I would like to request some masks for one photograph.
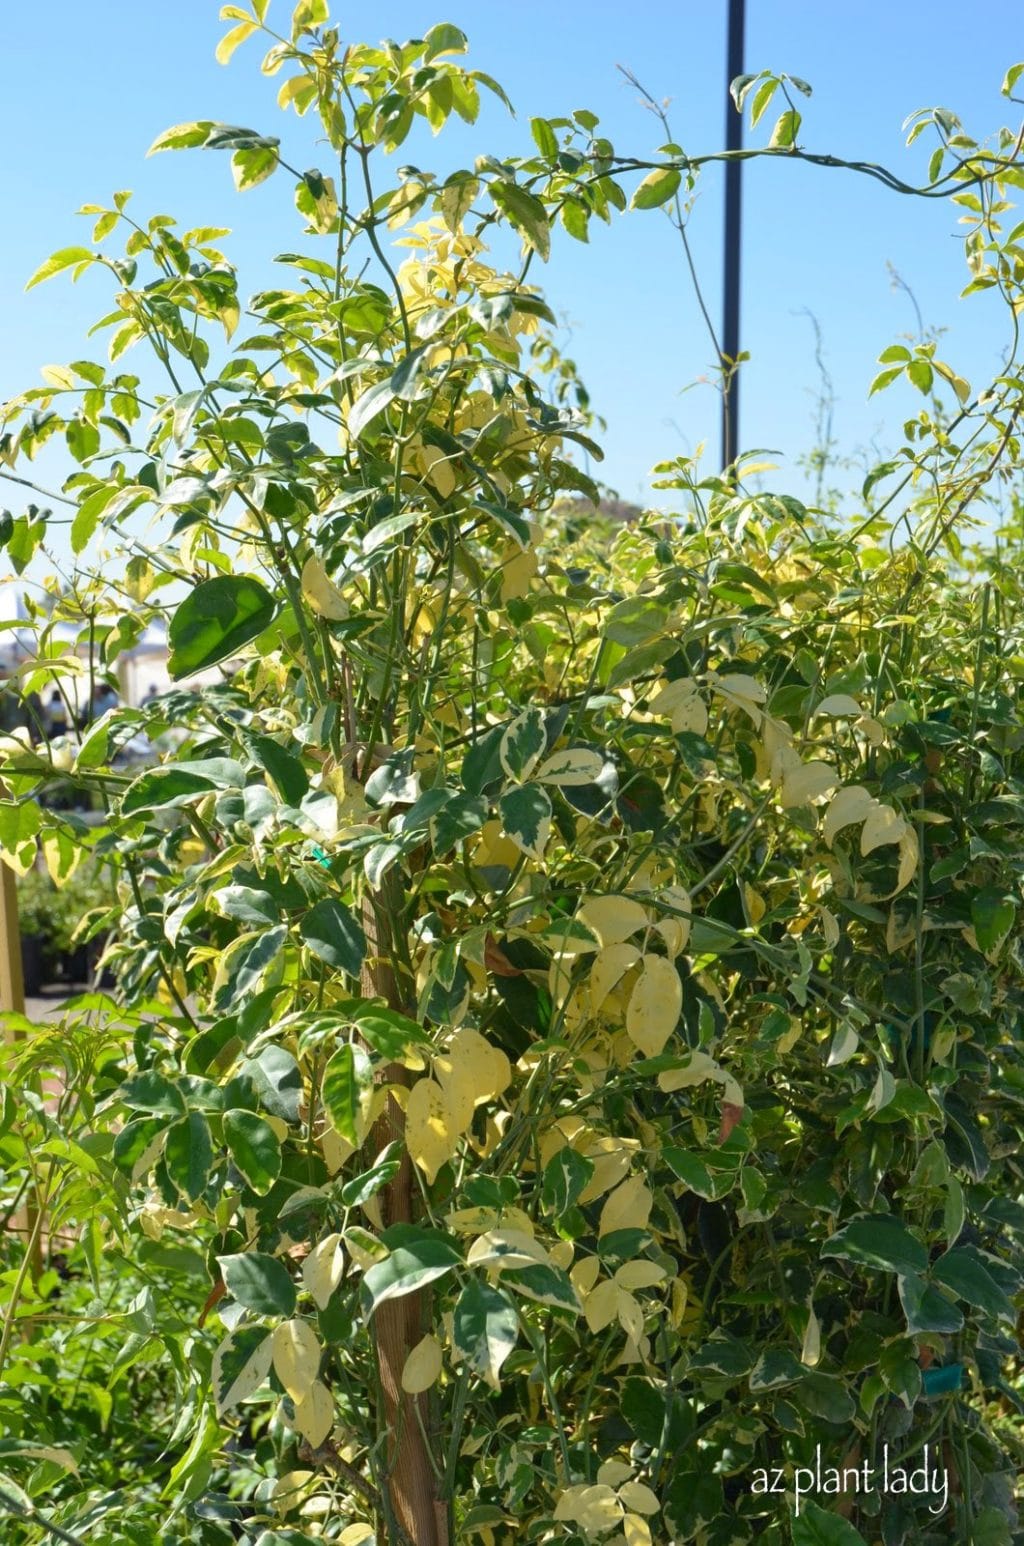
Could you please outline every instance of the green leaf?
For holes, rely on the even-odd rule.
[[[550,254],[550,228],[547,212],[543,203],[525,188],[512,181],[503,181],[490,184],[489,190],[491,198],[499,210],[528,245],[537,251],[542,260],[546,261]]]
[[[26,291],[38,284],[71,267],[82,268],[96,261],[96,256],[88,247],[72,246],[53,253],[34,273],[25,286]]]
[[[170,623],[169,640],[171,652],[167,667],[174,680],[202,671],[219,662],[231,658],[267,628],[277,614],[279,603],[261,583],[249,576],[223,575],[204,581],[195,587],[177,609]]]
[[[431,27],[424,36],[425,47],[423,57],[424,64],[429,64],[436,58],[444,54],[462,54],[467,51],[468,43],[466,36],[458,27],[450,23],[440,23]]]
[[[1017,83],[1024,71],[1024,62],[1011,66],[1007,71],[1001,87],[1001,94],[1010,97]]]
[[[213,1007],[219,1011],[226,1011],[264,986],[267,976],[276,966],[287,939],[287,929],[283,924],[274,928],[254,930],[241,935],[221,955],[214,984]]]
[[[769,148],[780,148],[787,149],[795,146],[802,119],[801,114],[795,109],[789,109],[779,117],[774,126],[769,142]]]
[[[470,795],[454,795],[429,821],[429,831],[434,855],[440,857],[446,854],[459,843],[479,830],[487,820],[488,804],[482,797]]]
[[[257,1314],[290,1316],[294,1312],[296,1301],[296,1289],[291,1277],[282,1262],[276,1258],[260,1252],[247,1252],[217,1257],[226,1288],[239,1304]]]
[[[792,1546],[866,1546],[864,1538],[857,1529],[839,1515],[826,1511],[810,1500],[802,1498],[800,1502],[800,1514],[792,1520]]]
[[[121,814],[127,816],[152,811],[172,809],[203,798],[217,788],[216,782],[207,777],[170,764],[165,767],[150,770],[142,774],[129,786],[122,799]]]
[[[363,1092],[372,1084],[372,1069],[369,1059],[363,1049],[345,1044],[335,1052],[326,1065],[322,1079],[321,1094],[323,1104],[336,1131],[354,1147],[359,1143],[357,1126]]]
[[[412,1232],[407,1242],[395,1248],[385,1261],[376,1264],[364,1274],[362,1293],[367,1316],[386,1301],[407,1295],[445,1276],[461,1263],[462,1258],[445,1237],[436,1232],[421,1230]]]
[[[933,1264],[931,1274],[934,1280],[950,1288],[967,1303],[989,1314],[1011,1321],[1015,1321],[1016,1313],[1014,1305],[990,1271],[983,1254],[970,1247],[955,1247],[948,1251]]]
[[[396,398],[390,379],[369,387],[353,404],[348,413],[346,423],[349,436],[353,441],[358,440],[366,426]]]
[[[436,345],[432,342],[414,349],[403,357],[393,371],[389,380],[389,384],[395,398],[409,402],[414,401],[417,395],[417,386],[418,380],[429,353]]]
[[[117,1094],[128,1107],[174,1118],[184,1117],[186,1111],[185,1100],[179,1087],[157,1072],[149,1070],[124,1083]]]
[[[634,191],[630,204],[631,209],[645,210],[662,206],[674,197],[681,183],[681,172],[674,168],[658,168],[647,175]]]
[[[770,77],[763,81],[754,94],[753,100],[751,105],[750,126],[755,127],[767,109],[779,85],[778,78]]]
[[[164,1162],[171,1181],[190,1202],[194,1202],[205,1190],[213,1160],[212,1140],[206,1118],[199,1112],[192,1110],[184,1120],[175,1124],[169,1129],[164,1152]]]
[[[896,1272],[904,1276],[920,1274],[927,1270],[928,1250],[896,1219],[887,1213],[856,1218],[840,1229],[822,1246],[822,1257],[836,1257],[881,1270]]]
[[[617,603],[608,615],[604,630],[606,637],[616,643],[632,648],[645,644],[663,634],[669,623],[669,611],[663,604],[641,596],[636,596]]]
[[[1014,899],[995,886],[982,888],[971,900],[971,918],[978,944],[982,952],[987,953],[998,946],[1013,926],[1016,915]]]
[[[540,117],[533,117],[530,121],[531,134],[540,153],[545,159],[554,159],[558,153],[558,142],[554,131],[547,119]]]
[[[339,1196],[344,1207],[360,1206],[374,1196],[398,1174],[402,1162],[400,1157],[392,1157],[392,1152],[401,1146],[390,1144],[371,1168],[348,1181],[340,1188]]]
[[[355,1012],[354,1018],[361,1035],[372,1048],[388,1061],[400,1061],[410,1046],[433,1044],[421,1025],[396,1011],[375,1006],[368,1009]]]
[[[252,1191],[260,1195],[265,1195],[280,1175],[282,1163],[281,1147],[277,1135],[266,1121],[252,1112],[238,1109],[225,1111],[223,1122],[225,1140],[233,1162]]]
[[[910,1333],[935,1332],[943,1334],[952,1334],[963,1328],[964,1318],[960,1309],[936,1288],[918,1276],[901,1276],[898,1280],[899,1295]]]
[[[328,897],[320,900],[305,916],[300,925],[300,934],[315,956],[332,966],[339,968],[351,976],[359,976],[366,951],[366,937],[361,925],[350,909],[336,899]]]
[[[268,736],[256,735],[247,740],[246,746],[254,762],[268,774],[284,803],[297,808],[309,790],[309,779],[299,758]]]
[[[506,834],[527,854],[537,859],[541,859],[550,833],[552,813],[551,801],[545,790],[539,784],[527,784],[513,789],[501,797],[499,808],[502,825]]]
[[[471,1368],[496,1389],[501,1366],[517,1344],[519,1330],[517,1311],[504,1292],[472,1280],[463,1290],[455,1305],[453,1317],[453,1346]]]

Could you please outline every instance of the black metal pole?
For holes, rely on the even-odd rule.
[[[739,375],[734,363],[740,352],[739,334],[741,257],[741,160],[726,161],[725,187],[723,290],[722,365],[727,374],[723,384],[722,407],[722,468],[729,467],[738,453],[739,399]],[[742,148],[743,117],[736,109],[729,91],[730,84],[744,69],[745,0],[729,0],[728,22],[725,135],[727,151],[736,151]]]

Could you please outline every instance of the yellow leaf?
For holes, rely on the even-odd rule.
[[[303,598],[315,613],[330,620],[341,621],[349,616],[350,608],[338,587],[330,580],[322,563],[317,557],[311,556],[304,564],[301,575],[301,589]]]
[[[873,802],[872,808],[865,819],[861,834],[861,854],[866,856],[880,846],[892,843],[899,843],[908,828],[903,817],[891,807],[878,802]]]
[[[626,1013],[626,1031],[633,1042],[645,1056],[656,1056],[661,1053],[679,1021],[682,1007],[682,985],[674,965],[663,956],[645,955],[641,961],[641,971],[630,997]]]
[[[632,1294],[616,1285],[617,1295],[617,1303],[616,1308],[618,1321],[628,1338],[638,1345],[643,1335],[644,1318],[642,1308]]]
[[[502,1094],[511,1081],[511,1066],[505,1053],[492,1045],[477,1030],[462,1027],[453,1037],[447,1053],[435,1058],[435,1070],[446,1094],[457,1130],[462,1133],[469,1127],[475,1107]]]
[[[903,890],[915,876],[919,860],[919,849],[917,833],[906,823],[904,832],[900,835],[899,844],[900,859],[896,891]]]
[[[410,1394],[419,1394],[430,1388],[439,1377],[442,1367],[442,1346],[432,1334],[427,1334],[411,1351],[406,1358],[401,1377],[402,1389]]]
[[[439,1170],[456,1152],[459,1133],[448,1097],[444,1089],[432,1079],[426,1078],[416,1082],[410,1091],[407,1105],[405,1138],[408,1151],[413,1161],[424,1171],[428,1182],[433,1183]]]
[[[616,1319],[618,1306],[619,1289],[613,1280],[605,1279],[585,1298],[584,1313],[591,1332],[596,1334],[604,1330]]]
[[[502,563],[500,599],[503,603],[526,595],[530,589],[530,583],[539,571],[539,563],[536,553],[531,550],[515,552]]]
[[[321,1240],[310,1252],[303,1262],[302,1273],[304,1287],[312,1296],[319,1309],[325,1309],[342,1276],[344,1269],[344,1255],[342,1250],[340,1233],[333,1233]]]
[[[600,1273],[600,1259],[595,1256],[590,1256],[581,1259],[573,1268],[570,1274],[570,1280],[574,1288],[581,1298],[585,1300],[589,1294],[593,1291]]]
[[[294,1318],[276,1325],[272,1335],[273,1368],[287,1393],[296,1403],[304,1400],[317,1380],[321,1354],[320,1346],[312,1326],[305,1320]]]
[[[645,1229],[653,1204],[652,1194],[641,1177],[635,1176],[625,1181],[612,1192],[603,1206],[599,1223],[599,1238],[623,1228]]]
[[[319,1448],[328,1438],[333,1427],[334,1417],[333,1397],[326,1386],[317,1379],[312,1386],[304,1399],[295,1403],[295,1426],[312,1448]]]
[[[592,1012],[596,1013],[611,991],[629,969],[640,960],[640,950],[627,942],[606,947],[595,955],[589,982],[590,999]]]
[[[652,1537],[649,1527],[644,1519],[637,1514],[628,1513],[624,1516],[622,1524],[624,1540],[627,1546],[652,1546]]]
[[[580,920],[597,935],[602,947],[621,943],[640,929],[648,926],[650,920],[646,909],[633,898],[618,895],[587,898],[577,912]]]
[[[824,819],[822,833],[826,844],[831,847],[836,834],[845,827],[863,821],[877,803],[864,786],[849,786],[839,790],[832,800]]]
[[[40,368],[40,373],[45,381],[50,385],[58,389],[75,390],[76,382],[74,375],[68,367],[56,365],[47,365]]]
[[[549,1259],[551,1264],[563,1271],[567,1271],[572,1264],[575,1248],[571,1241],[560,1240],[549,1250]]]
[[[732,706],[740,709],[747,714],[756,727],[760,727],[763,717],[757,705],[764,703],[767,695],[764,687],[748,675],[737,673],[721,676],[711,671],[708,675],[709,686]]]
[[[666,916],[661,918],[656,926],[670,957],[674,959],[685,947],[689,939],[691,928],[690,914],[692,909],[692,901],[686,889],[679,885],[672,885],[659,890],[657,898],[659,905],[673,910]]]
[[[708,727],[708,711],[693,678],[683,678],[665,684],[650,706],[650,713],[669,716],[673,733],[691,732],[703,736]]]
[[[638,1259],[623,1264],[616,1272],[614,1276],[620,1287],[628,1291],[653,1286],[663,1281],[666,1276],[665,1268],[651,1261]]]
[[[656,1513],[660,1510],[660,1504],[658,1498],[650,1488],[643,1484],[635,1481],[629,1481],[619,1489],[620,1500],[631,1512],[644,1515]]]
[[[814,717],[824,714],[834,717],[860,716],[862,712],[861,707],[852,696],[845,694],[835,694],[827,697],[820,703],[814,711]]]
[[[605,1533],[620,1522],[622,1512],[615,1491],[605,1484],[577,1485],[566,1490],[559,1499],[553,1516],[557,1522],[574,1522],[584,1534],[596,1536]]]
[[[780,799],[784,808],[799,807],[830,792],[839,782],[839,775],[831,765],[820,761],[812,761],[795,768],[783,776]]]
[[[422,444],[415,452],[413,460],[417,471],[431,484],[442,499],[449,497],[456,488],[456,475],[446,454],[436,446]]]
[[[756,927],[766,913],[766,905],[763,899],[753,886],[744,882],[743,893],[748,918],[750,925]]]
[[[721,1080],[723,1076],[720,1066],[707,1054],[702,1051],[696,1050],[691,1053],[685,1068],[667,1070],[658,1076],[658,1086],[664,1092],[669,1093],[704,1082],[709,1079]]]
[[[253,19],[241,22],[224,36],[219,43],[215,51],[215,59],[226,66],[236,49],[254,33],[258,30],[258,25]]]
[[[599,1467],[596,1480],[601,1483],[617,1488],[630,1479],[633,1472],[633,1467],[627,1463],[613,1459],[605,1462]]]
[[[356,1523],[346,1527],[338,1538],[338,1546],[376,1546],[376,1535],[373,1527],[366,1523]]]
[[[800,1357],[803,1364],[809,1367],[814,1367],[819,1363],[821,1352],[821,1330],[819,1322],[813,1307],[813,1303],[808,1301],[808,1318],[805,1330]]]

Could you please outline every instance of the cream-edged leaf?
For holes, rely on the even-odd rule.
[[[596,782],[603,770],[604,760],[600,754],[594,751],[581,748],[571,748],[554,752],[539,766],[534,776],[538,781],[561,787],[584,786]]]
[[[549,1259],[546,1249],[530,1235],[521,1230],[503,1228],[489,1231],[477,1238],[470,1247],[466,1258],[468,1266],[483,1266],[516,1269],[538,1264],[548,1265]]]
[[[269,1374],[273,1358],[272,1335],[261,1326],[246,1325],[233,1332],[222,1341],[214,1355],[212,1369],[212,1385],[218,1414],[223,1414],[250,1397],[261,1387]]]

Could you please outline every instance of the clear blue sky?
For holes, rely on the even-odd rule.
[[[5,239],[0,246],[0,399],[36,381],[39,364],[66,361],[106,346],[83,338],[89,324],[110,308],[104,285],[56,280],[25,295],[24,280],[52,249],[88,239],[76,206],[132,187],[139,211],[174,213],[184,225],[225,223],[237,233],[225,244],[248,292],[271,277],[270,259],[299,240],[289,180],[274,179],[243,197],[233,193],[226,155],[195,152],[144,158],[154,135],[174,122],[209,117],[282,133],[303,166],[316,164],[312,125],[282,118],[273,101],[278,82],[260,76],[258,39],[244,46],[225,70],[212,57],[225,26],[214,1],[50,0],[45,10],[8,0],[0,64],[0,141],[4,148]],[[912,285],[927,324],[949,328],[939,352],[973,383],[997,369],[1005,326],[990,296],[957,299],[966,277],[955,213],[948,205],[901,198],[853,174],[767,163],[751,166],[744,176],[744,344],[753,357],[745,378],[741,443],[785,452],[774,487],[804,487],[793,460],[812,443],[813,334],[802,308],[817,314],[838,398],[835,429],[844,449],[896,446],[904,413],[920,405],[913,395],[866,398],[877,353],[915,322],[910,301],[892,289],[887,261]],[[485,150],[501,154],[529,150],[528,117],[590,107],[619,150],[643,155],[659,145],[661,132],[614,67],[623,62],[658,97],[670,97],[674,136],[694,155],[723,145],[726,0],[556,0],[466,4],[464,0],[346,0],[333,9],[346,37],[369,40],[416,35],[443,18],[469,33],[472,62],[502,80],[518,112],[516,121],[488,102],[476,128],[407,143],[398,159],[436,168]],[[1003,73],[1024,51],[1024,29],[991,23],[955,0],[836,4],[821,0],[748,0],[747,70],[781,69],[812,82],[801,139],[806,148],[883,162],[909,181],[923,180],[929,146],[904,150],[903,117],[918,107],[940,104],[959,112],[969,130],[984,138],[1020,111],[998,95]],[[713,361],[675,239],[661,215],[636,213],[594,230],[588,248],[561,234],[542,279],[551,303],[572,326],[571,351],[608,426],[603,476],[627,498],[641,498],[652,463],[707,440],[712,465],[717,453],[717,399],[707,386],[686,390]],[[721,174],[707,175],[690,227],[694,251],[716,322],[720,306]],[[284,22],[290,0],[272,0],[271,18]],[[0,502],[17,503],[8,484]]]

